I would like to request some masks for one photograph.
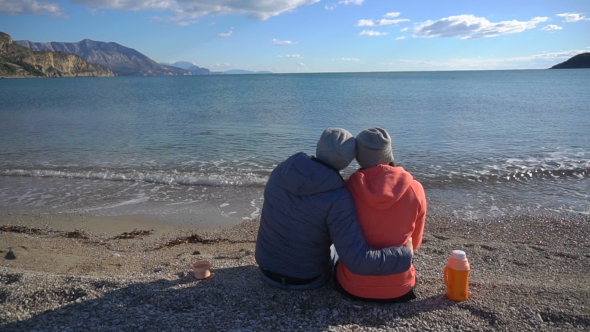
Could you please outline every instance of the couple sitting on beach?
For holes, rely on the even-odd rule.
[[[416,281],[415,271],[412,262],[413,251],[421,245],[426,213],[426,199],[422,185],[401,167],[395,167],[390,135],[382,128],[371,128],[363,131],[354,138],[347,130],[336,128],[327,128],[317,143],[316,156],[310,156],[301,152],[292,156],[277,166],[272,172],[264,192],[264,201],[255,253],[264,281],[276,287],[295,290],[308,290],[321,287],[335,274],[336,289],[353,298],[389,302],[406,301],[416,298],[413,291]],[[339,172],[348,166],[356,156],[360,168],[345,181]]]

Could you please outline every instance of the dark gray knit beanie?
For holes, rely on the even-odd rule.
[[[394,161],[394,157],[392,153],[391,138],[385,130],[381,128],[376,127],[364,130],[357,135],[356,140],[356,149],[357,147],[356,157],[357,161],[362,168],[369,168],[381,164],[388,164]]]
[[[316,151],[316,157],[326,163],[330,165],[339,171],[347,167],[355,157],[356,149],[355,139],[349,131],[339,128],[326,128],[322,134],[317,144]]]

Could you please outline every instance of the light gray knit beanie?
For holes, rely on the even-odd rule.
[[[376,127],[364,130],[357,135],[356,140],[356,146],[357,150],[356,157],[357,161],[362,168],[369,168],[381,164],[388,164],[394,161],[391,144],[391,138],[385,130],[381,128]]]
[[[356,149],[355,139],[349,131],[339,128],[326,128],[322,134],[317,144],[316,151],[316,157],[326,163],[330,165],[339,171],[347,167],[355,157]]]

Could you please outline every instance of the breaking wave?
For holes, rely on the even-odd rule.
[[[253,172],[241,173],[237,172],[233,173],[203,173],[180,171],[149,170],[145,171],[133,170],[65,170],[43,169],[6,169],[0,171],[0,176],[23,177],[60,178],[90,180],[119,181],[140,182],[169,185],[204,186],[226,186],[249,187],[263,187],[266,183],[268,174],[258,174]]]

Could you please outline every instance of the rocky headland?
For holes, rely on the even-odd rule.
[[[556,65],[550,68],[551,69],[569,69],[586,68],[590,68],[590,52],[585,52],[587,53],[582,53],[575,56],[571,58],[566,61]]]
[[[91,63],[105,66],[118,75],[125,76],[163,76],[192,75],[193,73],[188,70],[160,64],[134,49],[112,42],[95,41],[88,39],[77,42],[52,42],[44,43],[21,40],[15,41],[15,43],[34,51],[44,51],[63,52],[76,55]]]
[[[0,77],[12,77],[16,78],[37,77],[73,77],[88,76],[92,77],[103,76],[116,76],[113,72],[103,65],[92,64],[76,55],[62,52],[40,51],[34,51],[13,42],[11,36],[0,31]]]

